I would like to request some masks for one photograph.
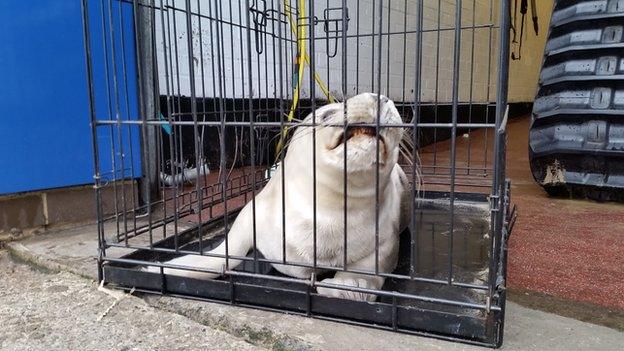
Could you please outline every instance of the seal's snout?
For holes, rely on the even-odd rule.
[[[389,103],[390,101],[388,97],[371,93],[364,93],[355,96],[347,100],[347,123],[375,123],[378,115],[377,111],[378,105],[382,114],[385,109],[385,105]]]
[[[371,93],[364,93],[351,97],[346,102],[346,114],[339,113],[333,116],[340,118],[346,115],[347,123],[346,129],[339,127],[334,128],[330,143],[326,144],[327,149],[334,150],[347,141],[353,139],[349,144],[350,147],[357,148],[369,148],[371,141],[378,138],[385,153],[386,147],[394,148],[395,144],[395,137],[401,136],[395,128],[389,128],[387,124],[397,124],[401,122],[401,118],[392,101],[388,97]],[[377,128],[377,122],[380,122],[380,129]],[[386,145],[389,141],[391,145]]]

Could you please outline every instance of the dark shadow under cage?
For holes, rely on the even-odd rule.
[[[496,347],[502,344],[505,306],[506,244],[515,215],[509,205],[509,184],[505,177],[505,163],[509,12],[508,0],[324,0],[236,0],[232,1],[172,0],[82,0],[94,153],[99,242],[99,280],[119,288],[250,306]],[[369,140],[375,148],[370,157],[372,198],[369,218],[356,218],[347,203],[348,191],[359,174],[347,167],[360,140]],[[306,158],[299,173],[312,175],[309,192],[312,211],[294,215],[299,205],[286,206],[287,188],[297,183],[286,177],[287,156],[297,141],[297,127],[310,132],[311,155],[294,155],[291,160]],[[387,202],[384,169],[396,151],[398,173],[404,173],[400,220],[406,225],[387,239],[380,213]],[[323,189],[326,153],[316,151],[321,142],[329,143],[324,130],[335,131],[343,154],[340,179],[342,201],[327,203],[317,197]],[[306,215],[311,218],[305,233],[313,243],[309,260],[286,259],[289,243],[285,228]],[[335,261],[324,259],[316,246],[326,229],[316,210],[338,205],[332,216],[344,227],[335,239]],[[240,215],[251,217],[253,245],[247,254],[232,255],[233,239],[226,235]],[[269,215],[279,217],[281,232],[276,234],[283,252],[280,260],[255,246],[264,240],[257,232]],[[371,234],[362,246],[369,247],[375,264],[359,266],[346,244],[362,233]],[[255,208],[264,189],[275,187],[280,203],[273,212]],[[397,249],[398,263],[382,269],[379,262],[393,261],[379,251],[388,239]],[[114,212],[104,214],[100,192],[111,187],[115,195]],[[218,269],[185,263],[188,259],[224,262]],[[371,225],[347,233],[357,220]],[[402,138],[393,143],[394,130],[403,130]],[[370,106],[357,114],[352,106]],[[321,291],[335,291],[342,299]],[[385,114],[396,116],[391,124]]]

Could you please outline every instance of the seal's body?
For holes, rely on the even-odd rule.
[[[401,200],[405,191],[406,177],[397,163],[399,144],[404,130],[397,127],[379,128],[379,191],[376,195],[377,150],[376,129],[370,125],[376,123],[378,102],[380,107],[380,125],[398,124],[402,122],[393,102],[386,97],[365,93],[348,99],[346,116],[348,124],[346,135],[342,126],[345,115],[342,103],[330,104],[317,109],[315,115],[316,127],[304,126],[313,122],[312,115],[308,116],[292,137],[283,164],[279,165],[273,177],[255,198],[255,228],[257,249],[268,259],[312,266],[314,259],[314,215],[316,211],[316,261],[319,266],[344,267],[344,234],[346,229],[346,263],[349,270],[389,272],[396,267],[398,248],[398,238],[401,228]],[[251,201],[241,211],[228,233],[228,256],[245,256],[253,246],[253,213]],[[380,289],[384,281],[383,277],[338,271],[333,278],[324,279],[323,283]],[[225,258],[194,255],[187,255],[172,260],[167,263],[221,271],[225,263]],[[326,295],[361,300],[375,300],[375,295],[358,292],[318,287],[317,292]],[[293,277],[310,278],[314,268],[289,265],[273,264],[278,271]],[[206,279],[218,276],[214,274],[171,269],[164,269],[165,273]],[[210,253],[225,255],[225,241]],[[347,147],[346,156],[347,180],[345,197],[344,171],[345,139]],[[316,172],[316,209],[314,205],[313,173]],[[229,259],[229,269],[239,264],[241,260]],[[313,167],[313,146],[316,150],[316,171]],[[376,226],[376,199],[378,199],[378,222]],[[285,221],[282,215],[282,200],[285,206]],[[345,227],[344,218],[345,204],[347,222]],[[316,130],[314,144],[312,127]]]

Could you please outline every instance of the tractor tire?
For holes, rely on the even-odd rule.
[[[544,53],[538,91],[533,108],[529,138],[529,158],[533,177],[550,195],[580,198],[588,198],[601,201],[624,201],[624,0],[556,0]]]

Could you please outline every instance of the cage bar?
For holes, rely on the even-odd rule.
[[[502,345],[505,306],[506,241],[510,233],[509,184],[505,177],[505,153],[509,28],[509,0],[231,0],[82,0],[98,224],[98,280],[118,288],[295,313],[314,317],[494,347]],[[313,147],[320,141],[319,130],[329,127],[342,132],[342,195],[336,220],[340,222],[339,259],[329,265],[318,249],[323,219],[317,214],[324,206],[319,174],[322,162],[315,146],[309,156],[311,183],[304,191],[310,193],[310,259],[302,259],[289,252],[294,208],[288,206],[287,154],[297,128],[309,128]],[[353,179],[348,167],[350,99],[364,92],[375,93],[375,120],[356,124],[374,131],[375,160],[373,228],[374,266],[358,267],[351,262],[353,232],[349,229],[361,219],[350,216],[349,182]],[[385,233],[381,230],[381,152],[386,146],[381,134],[402,128],[399,164],[406,176],[408,205],[405,230],[397,236],[399,260],[395,268],[388,271],[381,267],[380,251]],[[257,223],[263,223],[257,197],[276,176],[280,196],[275,208],[279,224],[279,255],[270,258],[257,248],[263,239]],[[227,235],[248,202],[251,215],[252,249],[246,254],[233,254],[236,244]],[[385,279],[380,289],[340,284],[325,280],[336,274]],[[223,268],[215,269],[168,263],[171,259],[182,256],[225,259]],[[372,295],[375,301],[367,302],[325,296],[316,290],[324,288]],[[396,123],[382,122],[381,110],[392,99],[402,121]],[[325,122],[321,108],[332,103],[343,112],[339,122]],[[116,201],[111,212],[103,213],[101,190],[113,189]],[[170,269],[219,275],[216,279],[201,279],[170,274]],[[285,275],[275,270],[282,265],[311,273],[304,278]],[[132,111],[130,101],[139,98],[138,110]],[[140,151],[131,141],[140,135]],[[224,241],[224,252],[211,251]]]

